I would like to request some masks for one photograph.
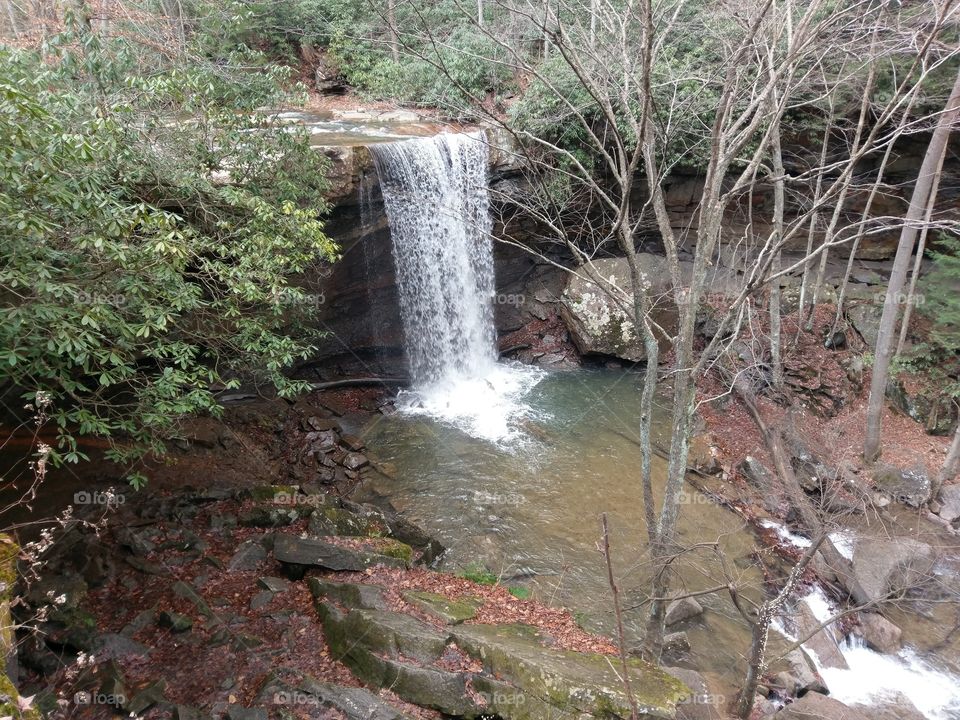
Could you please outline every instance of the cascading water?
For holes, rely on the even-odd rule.
[[[482,133],[461,133],[371,146],[390,226],[412,389],[399,398],[398,405],[403,411],[428,413],[455,424],[472,434],[500,441],[516,432],[513,421],[526,410],[518,400],[542,375],[537,371],[497,363],[493,316],[494,276],[488,182],[488,147]]]

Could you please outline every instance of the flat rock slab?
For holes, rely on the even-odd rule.
[[[387,610],[388,606],[380,586],[349,583],[334,582],[311,576],[307,580],[308,588],[315,599],[329,599],[349,608],[358,609]]]
[[[419,609],[437,618],[450,625],[455,625],[474,618],[484,602],[477,597],[465,597],[454,600],[449,599],[441,595],[435,593],[419,591],[407,591],[402,594],[402,598]]]
[[[631,708],[618,673],[619,668],[614,658],[596,654],[572,652],[545,647],[537,629],[524,625],[461,625],[451,631],[457,645],[469,655],[482,661],[486,672],[508,682],[529,697],[544,699],[552,706],[565,712],[575,711],[592,715],[630,716]],[[690,690],[680,681],[661,669],[638,659],[629,659],[631,686],[642,716],[653,718],[674,718],[679,703],[691,695]],[[493,708],[506,718],[513,715],[509,708]]]
[[[392,567],[406,567],[407,563],[403,559],[362,550],[355,550],[337,545],[312,537],[300,537],[288,534],[277,535],[274,544],[274,556],[278,561],[292,565],[311,566],[337,571],[361,571],[374,565],[380,564]]]

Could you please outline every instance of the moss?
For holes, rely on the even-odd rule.
[[[476,616],[478,609],[483,605],[483,601],[474,597],[464,597],[456,600],[452,600],[435,593],[419,591],[408,591],[403,593],[403,598],[420,609],[452,625],[459,624]]]
[[[376,553],[389,557],[402,560],[408,565],[412,564],[413,558],[413,549],[407,544],[394,539],[384,538],[378,538],[371,546]]]
[[[499,578],[482,565],[475,563],[469,563],[458,576],[482,585],[497,585]]]
[[[38,710],[32,706],[26,709],[21,709],[19,701],[21,697],[18,690],[5,674],[0,673],[0,717],[8,717],[20,720],[40,720],[41,716]]]
[[[287,500],[292,504],[294,499],[299,493],[299,487],[291,485],[271,485],[267,486],[260,486],[252,488],[249,491],[251,498],[258,501]]]
[[[20,551],[19,547],[8,534],[0,533],[0,602],[7,601],[11,599],[17,578],[17,568],[16,561]]]

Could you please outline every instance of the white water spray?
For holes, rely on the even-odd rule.
[[[458,426],[472,434],[494,440],[506,439],[516,431],[511,422],[527,410],[518,400],[542,377],[540,371],[497,364],[493,315],[494,277],[488,183],[488,147],[481,133],[452,134],[372,146],[390,227],[412,388],[397,400],[401,410],[429,414]]]

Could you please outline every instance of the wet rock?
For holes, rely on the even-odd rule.
[[[350,470],[358,470],[368,464],[368,460],[366,456],[357,452],[350,452],[343,458],[342,463],[344,467]]]
[[[796,648],[783,658],[783,664],[788,668],[776,674],[775,678],[778,685],[784,689],[789,696],[797,696],[812,692],[827,692],[827,688],[816,670],[815,666],[810,658],[802,648]]]
[[[703,613],[703,608],[695,598],[689,597],[675,600],[669,603],[665,615],[665,625],[670,626],[700,615]]]
[[[452,600],[435,593],[419,591],[408,591],[403,593],[403,599],[423,611],[437,618],[450,625],[455,625],[474,618],[483,604],[482,600],[472,597],[462,597],[456,600]]]
[[[319,600],[328,598],[349,608],[380,610],[388,610],[388,604],[383,594],[382,587],[371,585],[334,582],[311,576],[307,581],[308,587],[312,595]]]
[[[782,709],[773,716],[773,720],[810,720],[814,719],[845,720],[871,720],[872,716],[858,709],[850,707],[818,692],[810,692]]]
[[[684,630],[666,634],[663,639],[663,652],[670,655],[679,656],[689,651],[691,647],[688,635]]]
[[[891,591],[912,586],[929,574],[934,558],[934,552],[931,546],[911,538],[904,537],[891,539],[868,538],[858,541],[855,546],[852,561],[852,579],[863,598],[869,601],[879,601],[888,595]]]
[[[952,523],[960,518],[960,485],[947,485],[941,489],[939,498],[941,503],[938,515],[948,522]]]
[[[681,681],[692,691],[691,695],[678,704],[676,716],[677,720],[722,720],[721,710],[725,697],[711,693],[706,681],[702,674],[690,669],[675,667],[662,668],[673,677]]]
[[[838,646],[837,641],[829,627],[816,631],[821,623],[817,618],[806,601],[802,601],[798,604],[796,614],[794,618],[799,637],[809,637],[804,643],[819,659],[822,666],[830,668],[848,669],[848,665]]]
[[[151,608],[138,613],[135,617],[121,629],[120,634],[130,637],[155,623],[157,615],[156,608]]]
[[[177,633],[185,632],[191,629],[193,625],[193,620],[189,617],[179,613],[165,611],[160,613],[158,620],[159,626],[168,629],[172,632]]]
[[[860,613],[860,633],[869,647],[881,653],[896,653],[902,646],[902,633],[901,629],[878,613]]]
[[[880,491],[892,497],[897,501],[915,508],[923,505],[930,499],[931,485],[931,480],[923,469],[907,470],[886,464],[881,464],[874,470],[874,482]]]
[[[291,565],[320,567],[325,569],[339,571],[360,571],[377,564],[383,564],[392,567],[406,567],[407,563],[400,559],[372,552],[341,547],[314,537],[299,537],[287,534],[277,536],[274,545],[274,556],[280,562]]]
[[[920,712],[909,698],[902,693],[898,692],[884,695],[869,706],[865,711],[869,713],[871,720],[926,720],[926,716]]]
[[[365,442],[361,437],[350,434],[346,434],[341,437],[341,442],[352,451],[359,452],[365,449]]]

